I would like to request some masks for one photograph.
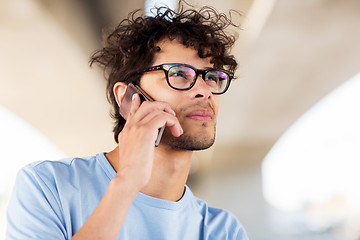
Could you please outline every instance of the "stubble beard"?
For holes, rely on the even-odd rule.
[[[190,106],[186,106],[182,108],[176,112],[179,122],[183,128],[184,132],[181,136],[177,137],[173,136],[169,128],[166,127],[160,143],[174,150],[182,150],[191,151],[204,150],[209,148],[213,145],[215,141],[216,125],[216,115],[214,110],[210,103],[205,102],[201,101],[198,101]],[[195,108],[198,107],[209,109],[214,113],[214,118],[212,121],[208,122],[205,121],[201,123],[195,121],[193,122],[189,122],[186,117],[186,113]]]
[[[174,137],[168,129],[165,129],[163,136],[161,140],[161,143],[168,146],[169,147],[176,150],[182,150],[193,151],[204,150],[209,148],[214,144],[215,140],[216,124],[214,124],[214,128],[212,133],[208,133],[205,129],[204,131],[206,132],[201,132],[201,130],[199,134],[192,134],[184,130],[184,132],[181,136],[177,137]],[[207,123],[202,123],[204,124],[200,127],[207,127]]]

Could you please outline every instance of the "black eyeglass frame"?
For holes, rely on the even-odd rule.
[[[229,78],[229,79],[225,88],[222,92],[212,92],[212,94],[217,95],[219,95],[225,93],[228,89],[230,85],[231,80],[233,79],[234,75],[233,73],[227,70],[221,69],[214,69],[212,68],[204,70],[200,70],[190,65],[177,63],[170,63],[168,64],[163,64],[146,68],[138,71],[140,73],[155,71],[159,70],[163,70],[165,74],[166,78],[166,80],[169,86],[174,89],[183,91],[191,89],[195,84],[197,80],[199,75],[201,75],[203,80],[205,81],[205,77],[208,72],[215,71],[219,71],[225,73]],[[188,67],[194,70],[196,74],[194,79],[190,86],[186,88],[177,88],[171,85],[169,81],[168,74],[170,68],[174,67],[175,66],[181,66]]]

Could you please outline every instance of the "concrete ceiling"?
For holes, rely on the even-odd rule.
[[[240,67],[237,73],[239,77],[232,85],[230,90],[222,99],[222,108],[219,118],[217,142],[214,148],[198,157],[215,156],[214,161],[222,165],[224,156],[229,163],[243,161],[260,161],[279,136],[300,116],[310,107],[333,89],[359,71],[360,55],[359,43],[360,39],[360,2],[356,0],[312,0],[292,1],[280,0],[276,2],[267,0],[247,1],[238,1],[234,0],[218,1],[213,0],[192,2],[195,6],[212,5],[221,11],[227,12],[231,8],[242,12],[244,25],[238,43],[233,52],[240,61]],[[44,134],[68,155],[87,155],[102,151],[107,151],[114,147],[112,132],[112,122],[109,116],[109,108],[105,96],[105,83],[102,79],[102,74],[98,69],[89,70],[88,61],[90,54],[99,47],[101,26],[105,25],[112,26],[118,23],[129,11],[143,6],[143,1],[94,1],[2,0],[0,8],[0,35],[1,39],[0,76],[0,104],[24,119]]]
[[[338,86],[360,71],[360,2],[356,0],[310,0],[294,1],[278,0],[260,34],[245,57],[242,57],[241,66],[238,72],[240,78],[233,84],[229,94],[224,96],[224,102],[220,118],[219,133],[220,146],[216,150],[215,160],[225,155],[234,162],[261,160],[274,143],[291,124],[319,100]],[[236,56],[241,56],[241,52],[235,50]]]

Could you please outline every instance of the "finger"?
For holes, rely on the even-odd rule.
[[[134,121],[140,121],[144,118],[149,114],[153,112],[160,111],[165,112],[173,116],[176,116],[175,112],[171,108],[169,104],[165,102],[157,102],[159,101],[154,102],[146,101],[141,104],[141,105],[137,110],[136,115],[133,116]]]
[[[147,101],[145,105],[149,105],[151,109],[149,109],[153,111],[157,109],[158,109],[168,113],[174,116],[176,116],[176,114],[175,112],[170,106],[167,102],[155,101]]]
[[[141,124],[147,125],[149,128],[158,129],[164,126],[164,125],[168,127],[174,136],[178,137],[179,136],[183,133],[183,130],[177,118],[171,114],[168,113],[161,110],[157,110],[150,113],[145,117],[142,119]]]

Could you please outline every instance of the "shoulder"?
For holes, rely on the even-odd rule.
[[[208,239],[229,239],[244,240],[248,240],[248,238],[244,228],[237,218],[234,214],[227,210],[210,206],[203,200],[199,199],[195,197],[197,204],[201,210],[204,218],[204,223],[207,230]]]
[[[44,169],[55,169],[53,170],[60,169],[68,169],[80,167],[87,167],[93,163],[96,159],[96,154],[95,156],[81,157],[65,158],[57,160],[49,160],[37,161],[29,164],[24,167],[23,169],[28,170],[40,171]]]
[[[59,187],[66,186],[70,183],[75,184],[81,179],[85,180],[92,177],[92,173],[96,172],[96,168],[99,168],[96,163],[97,154],[94,156],[79,158],[66,158],[58,160],[47,160],[34,162],[29,164],[25,166],[18,172],[15,187],[19,188],[21,189],[30,185],[33,185],[44,190],[45,189],[52,189],[56,191],[60,190]]]
[[[14,186],[10,202],[8,208],[8,232],[9,236],[18,236],[8,238],[15,239],[25,239],[27,235],[35,233],[47,239],[69,239],[65,236],[71,236],[74,225],[82,222],[78,219],[87,218],[89,213],[93,210],[100,200],[110,180],[105,173],[106,165],[106,160],[104,156],[98,154],[95,156],[80,158],[67,158],[55,161],[40,161],[29,164],[21,169],[18,173]],[[81,205],[77,204],[83,202],[88,199],[87,204]]]
[[[76,172],[80,170],[84,170],[90,168],[95,164],[96,160],[96,155],[94,156],[84,157],[80,158],[76,157],[74,158],[66,158],[58,160],[46,160],[34,162],[27,165],[20,170],[20,173],[25,173],[33,175],[46,176],[55,176],[60,174],[63,178],[68,174]]]
[[[231,222],[238,223],[238,221],[236,217],[229,211],[224,209],[212,207],[213,206],[209,206],[207,202],[198,198],[194,196],[196,203],[201,210],[203,214],[205,214],[208,221],[212,221],[215,219],[221,219],[222,221],[225,220]]]

